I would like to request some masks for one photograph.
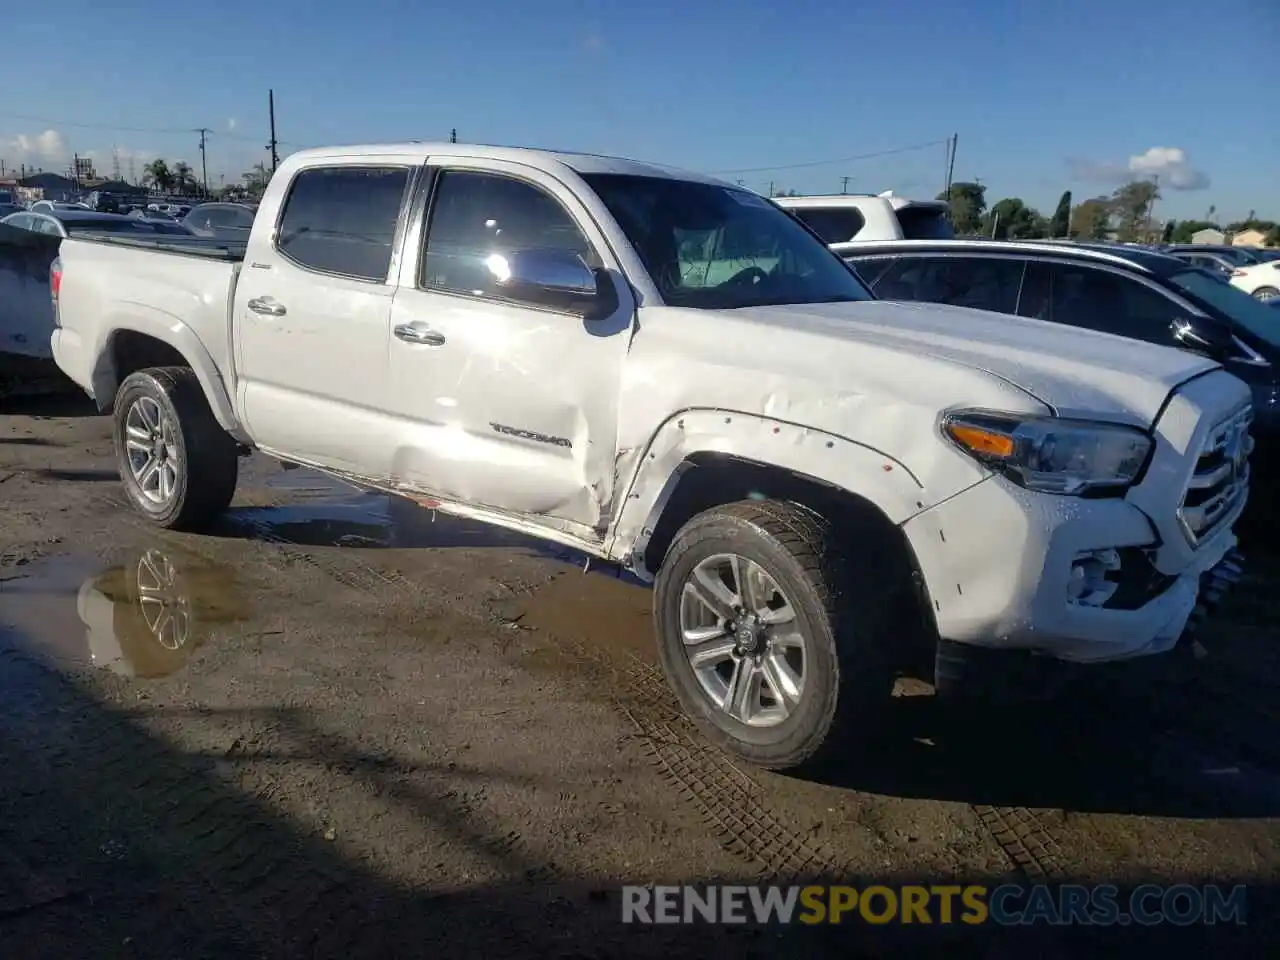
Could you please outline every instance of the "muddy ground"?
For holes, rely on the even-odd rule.
[[[151,531],[124,507],[106,423],[76,401],[11,399],[0,406],[0,957],[708,956],[924,956],[1081,956],[1132,949],[1138,937],[1259,956],[1275,933],[1280,874],[1277,567],[1264,559],[1202,639],[1210,655],[1195,663],[1109,675],[1052,706],[1014,705],[982,718],[943,717],[921,685],[904,683],[883,731],[849,747],[849,761],[815,782],[744,769],[704,745],[679,714],[655,666],[646,590],[528,540],[448,518],[257,458],[244,461],[236,506],[216,534],[195,537]],[[845,927],[815,931],[620,925],[621,883],[754,882],[796,877],[848,882],[1248,882],[1248,926],[1088,930]]]

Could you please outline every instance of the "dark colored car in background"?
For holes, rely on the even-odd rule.
[[[39,212],[23,211],[4,218],[0,222],[8,226],[64,238],[75,233],[111,233],[132,232],[142,236],[193,236],[191,231],[174,221],[164,222],[143,220],[116,214],[99,213],[87,210],[59,210],[54,212]]]
[[[215,202],[198,205],[181,221],[198,235],[214,237],[221,240],[242,241],[247,242],[256,212],[253,206],[234,203]]]
[[[1253,458],[1255,499],[1276,500],[1267,487],[1280,472],[1280,318],[1277,311],[1200,268],[1153,250],[1116,244],[957,240],[833,245],[880,298],[954,304],[1071,325],[1201,353],[1216,360],[1251,387],[1255,408],[1253,431],[1257,444]]]

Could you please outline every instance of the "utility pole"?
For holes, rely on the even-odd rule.
[[[456,128],[452,128],[450,136],[450,143],[457,144],[457,132]]]
[[[207,198],[209,193],[208,186],[207,161],[206,154],[206,137],[208,133],[213,132],[208,128],[197,128],[197,131],[200,135],[200,142],[199,146],[201,157],[203,196]]]
[[[274,104],[274,92],[271,88],[269,91],[269,112],[270,134],[270,141],[267,146],[271,153],[272,173],[274,174],[278,166],[278,143],[276,131]]]
[[[771,199],[775,195],[774,188],[774,181],[770,179],[768,189],[768,195]]]
[[[121,171],[118,147],[114,144],[112,149],[113,169],[113,180],[119,181],[121,177]]]
[[[842,181],[841,194],[847,194],[848,184],[851,178],[848,176],[842,176]]]
[[[1152,229],[1154,209],[1159,186],[1159,175],[1153,175],[1153,188],[1146,215],[1145,235],[1144,240],[1149,240]]]
[[[945,176],[944,192],[948,202],[950,199],[953,181],[956,151],[956,147],[958,142],[958,133],[954,133],[948,140],[948,157]]]
[[[73,153],[72,181],[75,188],[79,190],[80,186],[79,169],[80,171],[78,153]]]
[[[128,162],[129,175],[128,178],[130,183],[136,186],[138,184],[136,176],[136,162],[135,158],[131,156]]]

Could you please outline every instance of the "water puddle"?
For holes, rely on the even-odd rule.
[[[652,591],[643,586],[605,574],[565,572],[542,587],[526,602],[516,623],[588,649],[622,657],[635,656],[648,663],[657,663],[657,655],[652,622]]]
[[[250,613],[231,570],[167,547],[136,551],[122,564],[106,570],[90,558],[73,555],[56,556],[24,568],[24,575],[0,584],[0,621],[9,625],[16,642],[54,662],[69,665],[89,664],[131,677],[152,678],[170,674],[182,666],[214,626],[244,620]]]

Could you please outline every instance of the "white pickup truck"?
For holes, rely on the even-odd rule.
[[[976,663],[965,652],[1011,651],[1082,663],[1170,651],[1197,607],[1237,577],[1232,526],[1247,498],[1249,389],[1213,362],[1188,353],[1073,328],[953,307],[876,301],[849,267],[798,221],[758,195],[700,176],[607,157],[421,142],[299,152],[273,176],[245,246],[69,238],[53,268],[56,362],[112,416],[122,482],[137,510],[160,526],[199,530],[231,503],[240,453],[252,448],[453,513],[545,538],[621,564],[655,586],[654,616],[661,662],[681,704],[711,738],[750,761],[773,768],[794,767],[841,742],[833,733],[886,701],[896,672],[927,641],[942,687]]]

